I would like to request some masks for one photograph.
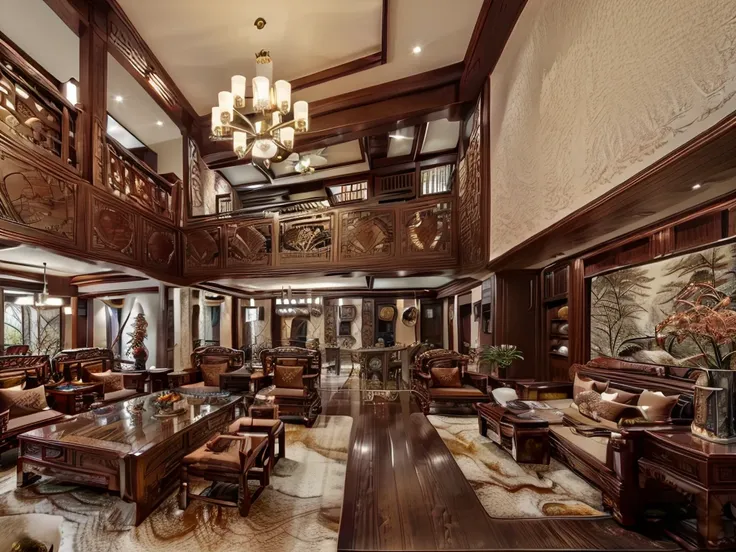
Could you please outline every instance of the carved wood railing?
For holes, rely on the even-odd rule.
[[[34,147],[56,157],[63,163],[77,170],[77,149],[75,128],[77,116],[76,108],[60,93],[56,85],[22,57],[0,35],[0,127],[5,132],[30,144]]]
[[[115,196],[123,199],[132,201],[149,211],[172,222],[175,220],[178,186],[171,183],[159,175],[115,140],[107,136],[108,185]]]

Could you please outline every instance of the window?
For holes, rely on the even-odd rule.
[[[430,168],[421,171],[421,195],[428,195],[446,193],[450,191],[454,173],[454,165],[448,164]]]
[[[37,308],[30,306],[21,306],[6,302],[4,315],[5,335],[5,348],[9,345],[28,345],[30,354],[48,355],[53,356],[61,350],[61,308]]]
[[[368,199],[368,182],[366,181],[328,187],[328,190],[331,196],[332,205],[361,201]]]

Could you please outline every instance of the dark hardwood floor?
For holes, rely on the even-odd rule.
[[[437,432],[418,408],[408,392],[394,401],[365,402],[358,391],[323,391],[324,414],[352,416],[354,420],[351,439],[338,544],[338,551],[523,550],[641,550],[678,549],[671,541],[652,540],[635,532],[623,529],[614,520],[510,520],[490,518]]]

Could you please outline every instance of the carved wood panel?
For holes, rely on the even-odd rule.
[[[481,142],[480,107],[480,99],[473,114],[473,127],[465,157],[460,163],[458,173],[458,195],[459,199],[458,212],[460,231],[460,259],[463,267],[471,267],[483,263],[483,233],[482,206],[483,196],[481,188],[481,154],[482,146]]]
[[[129,259],[135,259],[135,219],[133,215],[112,204],[106,202],[93,196],[92,203],[92,217],[91,250],[102,251]]]
[[[176,268],[176,235],[174,231],[154,224],[144,218],[143,221],[143,258],[144,264],[153,267],[170,270]]]
[[[189,139],[189,157],[188,161],[189,171],[189,194],[190,206],[193,214],[198,209],[202,209],[204,205],[202,180],[200,166],[200,155],[196,144],[193,140]]]
[[[46,232],[71,241],[75,241],[76,199],[77,185],[61,179],[44,170],[21,160],[0,144],[0,217],[4,219]]]
[[[337,344],[337,334],[336,319],[335,315],[337,307],[331,300],[326,300],[324,308],[324,333],[325,345]]]
[[[188,270],[198,270],[204,268],[211,268],[219,266],[219,262],[221,253],[220,248],[220,228],[208,228],[206,229],[200,229],[189,232],[184,235],[185,249],[185,265]]]
[[[369,257],[382,257],[394,255],[394,211],[375,211],[364,210],[340,213],[340,259],[351,259]]]
[[[438,203],[419,208],[405,209],[401,215],[401,248],[402,254],[452,254],[452,202],[439,202]]]
[[[374,345],[374,310],[375,308],[374,299],[368,298],[363,299],[361,314],[362,318],[361,338],[363,347],[370,347]]]
[[[331,216],[317,215],[313,216],[301,217],[280,221],[279,255],[281,263],[292,263],[297,262],[304,263],[329,261],[332,256],[332,241],[333,237]]]
[[[261,224],[244,223],[238,224],[230,224],[226,226],[227,244],[227,266],[271,265],[272,247],[272,224],[269,222]]]

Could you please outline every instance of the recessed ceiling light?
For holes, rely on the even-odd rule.
[[[697,190],[701,188],[703,186],[699,183],[696,183],[696,184],[692,186],[692,190]]]
[[[412,50],[413,54],[417,55],[421,53],[422,52],[422,48],[421,47],[417,45]]]
[[[123,96],[119,95],[116,95],[114,98],[115,101],[119,103],[123,102],[124,99]]]
[[[164,123],[160,120],[156,122],[156,125],[160,127],[164,125]]]

